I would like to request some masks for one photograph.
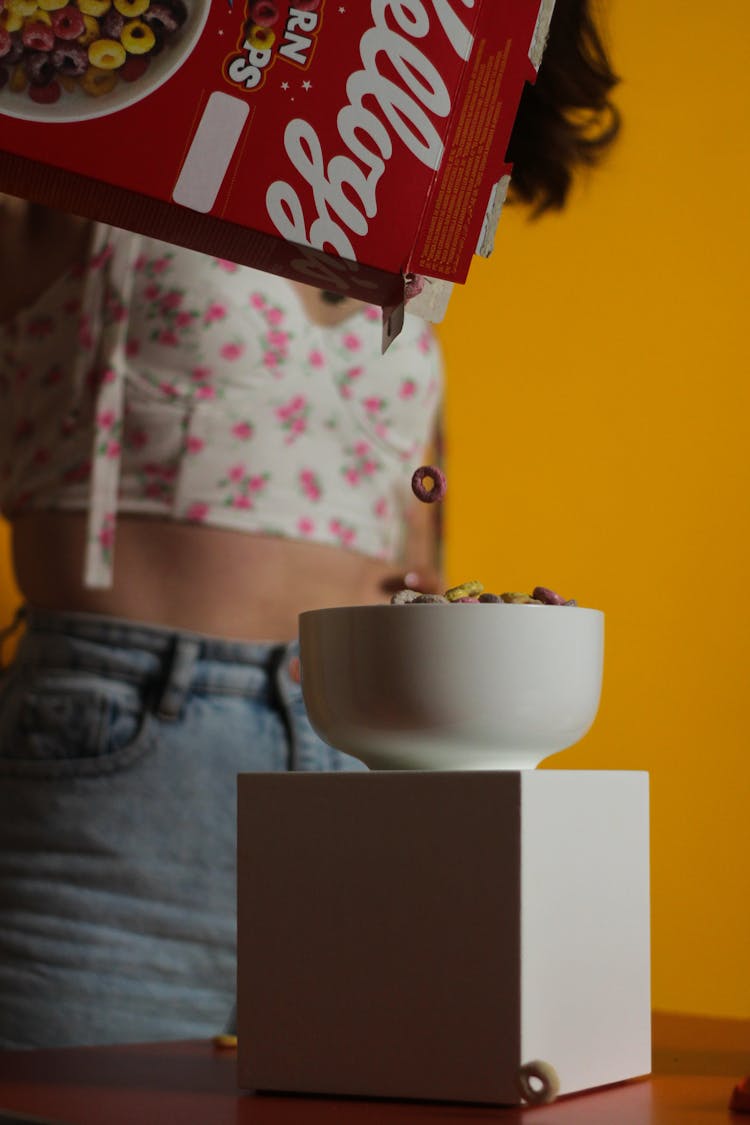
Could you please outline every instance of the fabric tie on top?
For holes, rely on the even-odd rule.
[[[89,267],[84,288],[81,316],[82,334],[102,343],[96,350],[93,367],[89,364],[90,351],[82,347],[77,360],[75,375],[77,395],[83,394],[90,379],[95,381],[94,425],[87,522],[84,584],[90,588],[108,588],[112,586],[114,550],[122,453],[126,373],[125,350],[134,273],[133,264],[140,242],[139,236],[112,227],[96,226]],[[99,353],[108,358],[105,367],[97,367],[96,359]],[[103,261],[101,272],[90,267]]]

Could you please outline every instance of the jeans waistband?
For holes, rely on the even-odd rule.
[[[28,633],[46,633],[54,635],[70,635],[97,643],[163,655],[179,640],[193,644],[202,659],[222,662],[264,664],[269,660],[270,653],[288,646],[272,642],[250,642],[230,640],[200,633],[90,613],[50,611],[27,607],[24,616]]]
[[[112,678],[156,691],[158,698],[156,708],[162,718],[176,717],[180,712],[186,693],[191,690],[220,694],[261,696],[270,690],[277,671],[282,673],[297,651],[297,643],[244,642],[88,613],[57,612],[28,608],[25,613],[26,628],[17,649],[14,665],[21,668],[33,666],[59,670],[81,671]],[[293,692],[297,685],[292,682],[286,686]]]

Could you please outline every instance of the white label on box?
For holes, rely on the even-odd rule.
[[[213,92],[209,98],[173,191],[173,198],[176,203],[203,213],[209,213],[214,205],[249,113],[249,105],[244,101],[221,92]]]

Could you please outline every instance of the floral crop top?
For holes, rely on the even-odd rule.
[[[146,514],[199,524],[336,544],[393,562],[403,547],[405,505],[411,501],[409,482],[434,425],[442,388],[442,367],[435,339],[425,322],[407,315],[401,336],[381,355],[381,309],[365,306],[335,327],[321,327],[308,320],[294,287],[280,278],[106,226],[97,226],[87,262],[61,278],[36,303],[0,329],[0,511],[8,517],[28,509],[89,510],[85,585],[110,586],[117,512]]]

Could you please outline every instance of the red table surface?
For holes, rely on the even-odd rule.
[[[530,1125],[717,1125],[730,1122],[739,1125],[750,1117],[730,1112],[728,1102],[735,1084],[750,1071],[750,1021],[654,1013],[654,1076],[558,1099],[554,1104],[542,1107],[512,1108],[243,1093],[236,1088],[234,1053],[215,1049],[209,1041],[201,1041],[0,1053],[0,1109],[42,1116],[69,1125],[305,1125],[425,1125],[429,1122],[457,1125],[494,1121]]]

